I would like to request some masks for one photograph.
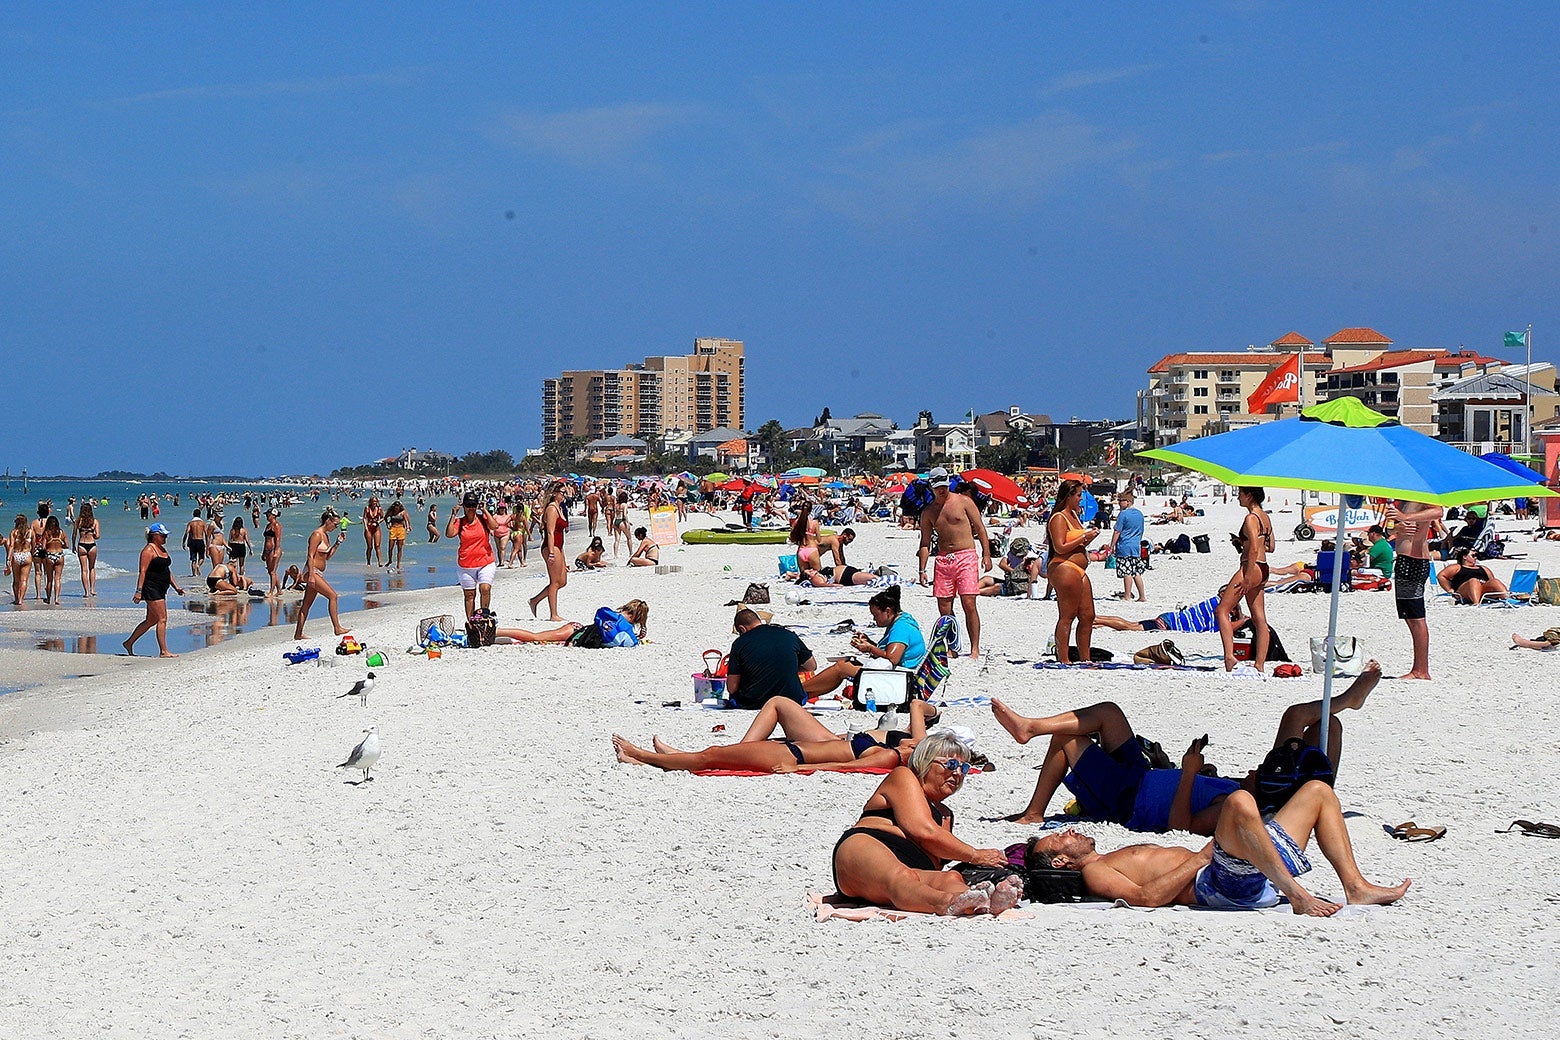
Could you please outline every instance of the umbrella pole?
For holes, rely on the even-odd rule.
[[[1346,529],[1345,503],[1341,493],[1337,496],[1336,517],[1329,614],[1329,623],[1326,645],[1324,685],[1321,710],[1320,748],[1325,755],[1328,751],[1328,740],[1330,731],[1336,637],[1343,568],[1343,555],[1346,550],[1343,536]]]

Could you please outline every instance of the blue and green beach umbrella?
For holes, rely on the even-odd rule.
[[[1556,492],[1409,428],[1347,396],[1309,407],[1297,418],[1278,420],[1138,453],[1138,457],[1178,465],[1237,486],[1280,487],[1336,493],[1340,525],[1345,517],[1342,497],[1350,494],[1450,506],[1506,498],[1555,496]],[[1333,644],[1336,634],[1343,553],[1334,553],[1322,718],[1329,718],[1332,689]],[[1326,750],[1327,732],[1323,726],[1322,749]]]

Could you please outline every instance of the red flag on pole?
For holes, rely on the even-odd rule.
[[[1248,399],[1248,413],[1259,414],[1265,411],[1269,404],[1299,401],[1300,384],[1300,354],[1291,356],[1283,363],[1271,371],[1252,395]]]

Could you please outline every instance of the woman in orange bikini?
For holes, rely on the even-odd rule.
[[[1100,535],[1100,529],[1085,525],[1079,516],[1083,487],[1079,480],[1064,480],[1058,488],[1055,507],[1047,526],[1050,553],[1047,574],[1057,597],[1059,616],[1055,631],[1056,655],[1059,662],[1072,663],[1071,646],[1076,646],[1080,660],[1086,664],[1090,659],[1091,639],[1095,611],[1091,583],[1086,571],[1088,563],[1088,545]],[[1071,633],[1076,622],[1076,639]]]
[[[1270,519],[1262,507],[1266,492],[1261,487],[1241,487],[1237,499],[1248,511],[1239,532],[1232,534],[1231,539],[1240,554],[1240,565],[1222,592],[1216,615],[1224,652],[1225,667],[1228,672],[1237,666],[1234,651],[1233,621],[1243,597],[1247,605],[1253,631],[1253,665],[1259,673],[1265,666],[1269,643],[1269,631],[1265,616],[1264,589],[1270,573],[1267,554],[1274,549],[1274,538]]]

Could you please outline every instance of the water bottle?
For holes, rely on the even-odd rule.
[[[868,713],[876,713],[877,709],[875,696],[875,692],[869,687],[865,693],[864,708]]]

